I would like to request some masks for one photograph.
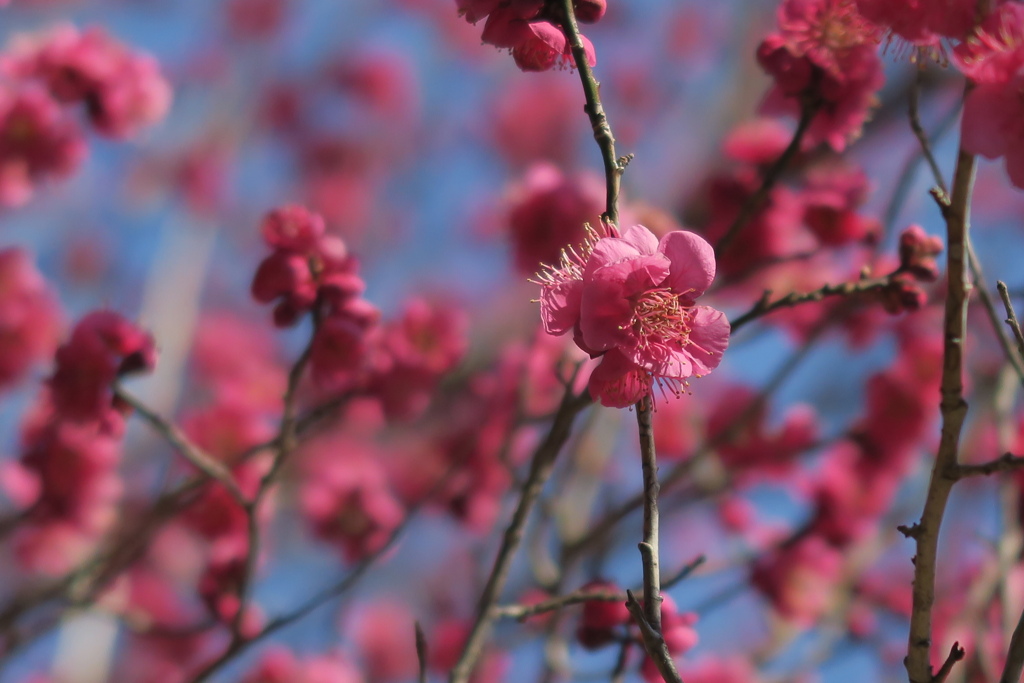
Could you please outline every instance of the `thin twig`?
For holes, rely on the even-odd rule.
[[[987,316],[1006,357],[1021,382],[1024,383],[1024,362],[1021,355],[1020,339],[1016,349],[1002,324],[993,299],[987,287],[983,270],[971,243],[968,238],[967,247],[967,253],[968,261],[974,282],[974,288],[978,293]]]
[[[966,243],[967,259],[973,279],[984,309],[1000,344],[1003,348],[1005,355],[1020,379],[1024,383],[1024,363],[1019,355],[1014,353],[1005,331],[1000,323],[994,302],[987,287],[983,270],[968,236]],[[918,68],[915,80],[910,89],[909,98],[908,115],[911,128],[918,141],[922,156],[926,160],[936,185],[942,191],[942,195],[948,195],[949,190],[933,153],[929,138],[920,121],[918,106],[919,89],[924,75],[924,67],[922,63]],[[941,203],[939,208],[946,209]]]
[[[960,646],[958,641],[954,643],[946,659],[936,674],[932,679],[932,683],[944,683],[948,677],[956,663],[963,660],[966,654],[965,649]]]
[[[743,229],[754,217],[800,148],[803,138],[820,107],[820,103],[808,101],[802,104],[798,125],[788,146],[767,170],[758,189],[746,200],[735,218],[715,246],[716,256],[720,259]]]
[[[618,158],[615,148],[615,140],[600,98],[600,87],[587,60],[586,52],[575,16],[572,0],[563,0],[562,6],[565,19],[563,26],[579,73],[586,101],[585,110],[592,126],[594,137],[601,152],[605,171],[606,189],[606,209],[601,218],[618,227],[618,201],[621,177],[630,158]]]
[[[921,123],[919,115],[919,91],[924,75],[924,64],[920,63],[917,72],[909,90],[908,105],[908,115],[911,129],[918,140],[922,156],[926,160],[936,185],[948,195],[948,188],[932,151],[928,136]]]
[[[466,683],[470,677],[497,616],[495,606],[505,585],[514,555],[522,540],[527,520],[553,468],[558,454],[570,436],[572,425],[577,414],[591,404],[592,400],[586,390],[579,396],[573,395],[571,382],[566,390],[554,421],[547,435],[534,452],[529,472],[511,521],[505,530],[501,544],[477,607],[475,618],[459,659],[450,675],[450,683]]]
[[[1017,318],[1015,312],[1007,286],[1003,281],[997,281],[997,288],[1002,299],[1007,317],[1005,323],[1010,327],[1016,341],[1018,351],[1023,358],[1024,356],[1024,336]]]
[[[1024,611],[1021,616],[1013,633],[1011,638],[1006,660],[1000,681],[1000,683],[1019,683],[1024,672]]]
[[[620,645],[620,649],[617,658],[616,663],[610,675],[610,683],[621,683],[625,680],[626,668],[628,664],[629,654],[632,644],[631,640],[623,640]]]
[[[276,453],[269,469],[260,480],[253,498],[245,507],[247,518],[247,546],[244,568],[237,587],[238,607],[231,624],[232,642],[244,639],[242,632],[260,549],[259,509],[285,462],[298,445],[297,394],[300,382],[308,365],[319,326],[319,317],[314,310],[312,317],[312,330],[309,339],[299,357],[289,371],[278,435]]]
[[[661,632],[661,606],[662,600],[660,583],[658,494],[660,490],[652,420],[653,405],[649,395],[642,398],[636,405],[636,409],[643,477],[644,502],[643,539],[639,546],[643,562],[644,610],[647,622],[657,632]]]
[[[667,646],[659,630],[654,629],[646,618],[644,609],[631,591],[627,591],[627,607],[634,620],[638,624],[645,649],[657,667],[659,672],[666,683],[682,683],[681,679]]]
[[[625,592],[607,591],[597,591],[582,589],[568,594],[531,604],[516,604],[499,606],[494,609],[497,616],[516,619],[521,621],[535,615],[559,610],[569,606],[595,601],[602,602],[625,602],[627,598]],[[668,588],[679,583],[687,578],[706,561],[705,556],[701,555],[686,565],[675,575],[663,583],[664,588]]]
[[[258,642],[278,631],[304,618],[330,601],[340,596],[350,589],[383,557],[389,552],[422,508],[430,501],[450,482],[451,478],[463,463],[461,460],[452,465],[443,475],[438,478],[424,495],[410,507],[401,523],[393,529],[386,541],[377,549],[363,559],[347,574],[325,588],[315,593],[291,611],[270,621],[257,633],[232,640],[223,653],[208,664],[191,679],[193,683],[203,683],[224,666]]]
[[[221,463],[212,457],[194,443],[176,426],[151,410],[137,398],[128,393],[120,386],[115,383],[113,390],[118,400],[130,406],[137,415],[159,434],[186,460],[204,474],[222,484],[236,502],[245,508],[248,504],[248,500],[238,486],[229,470]]]
[[[1019,457],[1008,452],[998,458],[985,463],[975,464],[958,464],[951,474],[957,478],[962,478],[981,475],[986,476],[999,472],[1015,471],[1024,468],[1024,457]]]
[[[877,278],[863,279],[834,285],[826,284],[810,292],[802,293],[792,292],[772,302],[771,297],[772,291],[766,291],[761,298],[750,310],[734,319],[730,324],[733,334],[738,329],[758,318],[766,315],[779,309],[792,307],[809,302],[817,302],[830,297],[842,297],[873,292],[881,290],[892,285],[891,275]]]

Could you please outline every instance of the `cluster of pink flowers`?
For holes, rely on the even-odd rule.
[[[132,52],[97,26],[84,31],[71,26],[62,26],[50,32],[36,36],[27,36],[15,42],[0,63],[5,76],[41,82],[55,99],[63,104],[83,104],[88,119],[98,132],[106,136],[124,138],[162,119],[168,111],[171,100],[171,88],[163,76],[155,59],[145,54]]]
[[[29,200],[37,184],[50,178],[63,178],[75,171],[85,155],[86,144],[81,131],[71,114],[70,108],[81,103],[89,124],[102,135],[123,138],[163,118],[170,106],[171,90],[156,62],[147,55],[133,52],[98,27],[82,32],[70,25],[46,33],[18,38],[0,55],[0,205],[18,206]]]
[[[580,249],[566,252],[560,264],[544,271],[537,279],[541,287],[541,314],[545,331],[556,336],[572,331],[576,345],[601,362],[589,377],[590,394],[608,407],[626,407],[650,394],[655,383],[675,390],[691,376],[703,376],[718,366],[729,340],[729,324],[722,312],[706,306],[697,306],[695,300],[710,286],[715,274],[714,250],[702,237],[687,231],[671,231],[659,241],[645,226],[635,225],[620,237],[615,230],[603,237],[593,232]]]
[[[82,318],[73,330],[68,341],[57,350],[55,367],[36,409],[26,419],[23,429],[21,458],[3,469],[3,484],[8,496],[25,511],[25,523],[19,527],[16,540],[20,561],[28,567],[48,573],[58,574],[85,556],[114,521],[115,507],[122,489],[117,469],[125,409],[113,393],[113,383],[124,375],[152,370],[156,361],[152,338],[112,311],[97,311]]]
[[[877,54],[878,29],[861,16],[854,0],[784,0],[778,11],[779,32],[769,35],[758,48],[758,61],[776,83],[764,102],[765,112],[781,114],[798,114],[809,107],[814,113],[804,139],[804,146],[810,148],[824,141],[837,151],[842,151],[851,139],[858,136],[884,79],[881,62]]]
[[[323,217],[300,206],[290,205],[269,212],[262,223],[263,239],[274,251],[260,263],[252,284],[253,297],[263,303],[276,303],[273,320],[278,327],[292,326],[309,313],[315,316],[315,333],[310,345],[309,372],[319,388],[337,391],[355,389],[378,398],[389,418],[409,418],[423,411],[439,379],[461,359],[465,349],[465,320],[458,308],[435,306],[420,298],[411,299],[400,317],[380,326],[378,310],[361,296],[366,284],[358,274],[358,262],[339,237],[326,233]]]
[[[460,14],[471,24],[486,18],[482,38],[485,43],[510,50],[517,66],[524,71],[546,71],[557,66],[576,65],[563,26],[566,20],[560,0],[456,0]],[[606,0],[573,0],[574,15],[582,23],[594,23],[602,18],[606,10]],[[593,47],[587,38],[581,36],[589,65],[593,66],[597,63]]]

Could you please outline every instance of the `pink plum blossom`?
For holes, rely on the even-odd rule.
[[[702,237],[687,231],[671,231],[659,241],[645,226],[635,225],[620,236],[592,236],[579,252],[567,253],[560,266],[547,269],[541,276],[541,316],[546,332],[557,335],[573,331],[576,344],[593,357],[601,357],[601,363],[592,373],[589,385],[591,394],[605,406],[626,407],[650,393],[655,382],[673,387],[692,376],[702,376],[717,367],[728,344],[729,324],[721,311],[694,303],[712,282],[716,271],[713,249]]]

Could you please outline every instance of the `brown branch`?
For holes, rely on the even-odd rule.
[[[1024,468],[1024,457],[1019,457],[1008,452],[998,458],[985,463],[975,464],[958,464],[955,468],[952,473],[957,479],[962,478],[981,475],[986,476],[999,472],[1015,471]]]
[[[960,646],[958,641],[954,643],[946,659],[937,674],[932,679],[932,683],[944,683],[951,672],[954,665],[958,662],[963,660],[966,654],[965,649]]]
[[[483,649],[497,615],[495,607],[506,582],[513,558],[523,538],[526,522],[553,468],[558,454],[570,436],[572,425],[577,414],[591,404],[592,400],[586,390],[579,397],[573,394],[570,383],[566,390],[554,421],[547,435],[534,452],[529,472],[511,521],[505,530],[501,544],[477,607],[475,618],[459,659],[452,671],[449,679],[450,683],[467,683]]]
[[[118,400],[130,406],[133,411],[177,451],[183,457],[197,469],[208,477],[222,484],[236,502],[245,508],[248,504],[248,500],[242,492],[228,469],[221,463],[195,444],[175,425],[166,420],[145,406],[140,400],[128,393],[119,385],[115,383],[113,390]]]
[[[758,318],[766,315],[779,309],[793,307],[801,304],[820,301],[826,298],[868,293],[884,289],[892,284],[891,276],[875,278],[867,278],[852,282],[848,282],[835,285],[826,284],[810,292],[802,293],[792,292],[772,302],[771,298],[772,292],[768,289],[756,304],[748,311],[730,322],[732,332]]]
[[[572,0],[563,0],[562,7],[565,18],[563,25],[580,77],[586,101],[585,109],[591,124],[595,140],[601,152],[605,171],[606,189],[606,209],[602,217],[605,221],[618,226],[618,205],[621,177],[631,156],[618,158],[615,148],[615,140],[600,98],[600,87],[587,60],[586,52],[575,16]]]
[[[653,407],[651,398],[648,394],[636,404],[636,409],[643,476],[644,499],[643,540],[639,545],[643,562],[644,610],[647,622],[657,632],[661,632],[661,606],[662,602],[660,582],[659,523],[658,494],[660,489],[652,420]]]
[[[269,469],[260,480],[254,497],[245,507],[247,518],[247,546],[245,564],[237,587],[238,607],[231,624],[232,642],[243,640],[242,629],[250,597],[251,587],[256,569],[260,548],[259,509],[286,461],[298,445],[297,393],[300,382],[308,365],[320,320],[315,310],[312,316],[312,330],[309,339],[299,357],[289,370],[280,424],[276,441],[276,453]]]
[[[803,139],[814,117],[820,108],[820,102],[808,101],[802,104],[798,125],[788,146],[767,170],[758,189],[746,200],[735,218],[715,246],[716,257],[720,259],[740,233],[755,216],[786,169],[799,150]]]
[[[642,641],[646,650],[666,683],[682,683],[681,679],[667,646],[659,630],[657,630],[647,621],[644,608],[640,605],[632,591],[627,591],[627,607],[640,629]]]
[[[566,607],[592,601],[609,602],[625,602],[627,598],[626,593],[611,591],[596,591],[584,589],[532,604],[518,604],[498,606],[494,609],[498,617],[513,618],[521,621],[535,615],[559,610]],[[705,556],[701,555],[686,565],[675,575],[662,584],[666,588],[675,585],[688,577],[707,560]]]
[[[951,197],[943,212],[947,227],[947,295],[945,304],[943,365],[940,408],[942,420],[940,443],[931,474],[925,504],[915,537],[916,553],[914,564],[913,601],[905,664],[911,683],[931,683],[933,679],[930,668],[932,606],[935,599],[935,577],[939,532],[950,491],[956,480],[960,436],[967,411],[967,404],[963,396],[963,342],[966,331],[966,318],[968,298],[967,263],[969,208],[975,173],[975,157],[961,148],[958,155]]]

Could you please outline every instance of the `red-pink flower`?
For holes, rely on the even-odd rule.
[[[976,9],[978,5],[977,0],[904,0],[897,2],[889,0],[856,0],[858,9],[862,15],[876,24],[888,28],[895,35],[918,47],[939,48],[941,38],[962,38],[973,26]]]
[[[508,226],[517,268],[526,273],[534,273],[540,263],[551,263],[557,260],[561,250],[566,244],[577,243],[584,237],[583,228],[585,222],[597,222],[604,206],[604,185],[597,177],[587,175],[567,176],[555,165],[545,162],[535,164],[528,169],[522,182],[510,192],[508,212]]]
[[[626,407],[650,393],[654,382],[666,382],[672,387],[692,376],[702,376],[717,367],[728,344],[729,324],[721,311],[694,303],[712,282],[716,271],[713,249],[702,237],[687,231],[672,231],[659,240],[645,227],[637,224],[620,236],[599,237],[594,232],[579,252],[569,251],[559,266],[549,268],[540,276],[542,320],[547,333],[557,335],[573,330],[575,343],[592,356],[603,358],[589,381],[590,393],[605,406]]]
[[[561,7],[555,7],[550,0],[456,0],[460,13],[472,24],[485,17],[486,21],[481,37],[483,42],[510,50],[517,65],[524,71],[545,71],[558,66],[575,66],[575,60],[563,29],[557,24],[563,21],[560,17]],[[600,0],[575,3],[580,11],[578,17],[581,22],[595,22],[603,16],[606,4]],[[581,36],[588,64],[592,67],[597,63],[593,47],[585,36]]]
[[[7,73],[22,77],[37,78],[44,82],[55,98],[66,103],[82,102],[90,120],[101,134],[121,138],[133,135],[138,129],[161,120],[169,109],[172,96],[170,85],[162,75],[158,64],[151,56],[133,51],[107,34],[102,28],[95,27],[82,31],[68,24],[42,36],[27,38],[15,46],[14,55],[2,65]]]
[[[265,242],[275,250],[260,265],[254,277],[251,289],[255,299],[263,304],[278,301],[274,311],[274,323],[280,327],[293,325],[319,302],[325,305],[329,314],[353,314],[357,319],[373,315],[359,297],[365,286],[358,274],[358,261],[349,255],[345,245],[339,238],[326,234],[323,218],[301,206],[287,205],[269,212],[264,219],[261,228]]]
[[[982,23],[972,40],[959,46],[955,55],[957,65],[975,84],[965,99],[962,121],[962,144],[967,151],[992,159],[1004,157],[1007,173],[1014,186],[1024,189],[1024,100],[1021,96],[1024,78],[1024,7],[1017,3],[1008,3],[1001,6]]]
[[[61,317],[56,297],[50,286],[36,268],[27,252],[19,248],[0,249],[0,390],[5,389],[20,380],[33,365],[50,355],[56,347]]]
[[[778,11],[779,32],[768,36],[759,47],[757,55],[759,63],[775,79],[775,86],[769,93],[763,106],[766,113],[797,113],[810,102],[816,103],[817,110],[804,138],[805,149],[825,141],[840,153],[849,141],[858,135],[884,79],[880,60],[876,53],[877,29],[858,13],[853,0],[784,0]]]
[[[10,88],[0,85],[0,206],[20,206],[31,198],[36,184],[52,177],[66,177],[76,169],[84,157],[86,150],[85,143],[77,126],[64,113],[57,102],[44,90],[34,87]]]
[[[89,314],[80,320],[74,329],[69,340],[57,350],[55,371],[49,381],[54,407],[62,417],[83,421],[92,420],[107,421],[114,415],[115,401],[111,384],[120,376],[131,373],[152,370],[156,361],[156,351],[152,337],[115,312],[101,310]]]

